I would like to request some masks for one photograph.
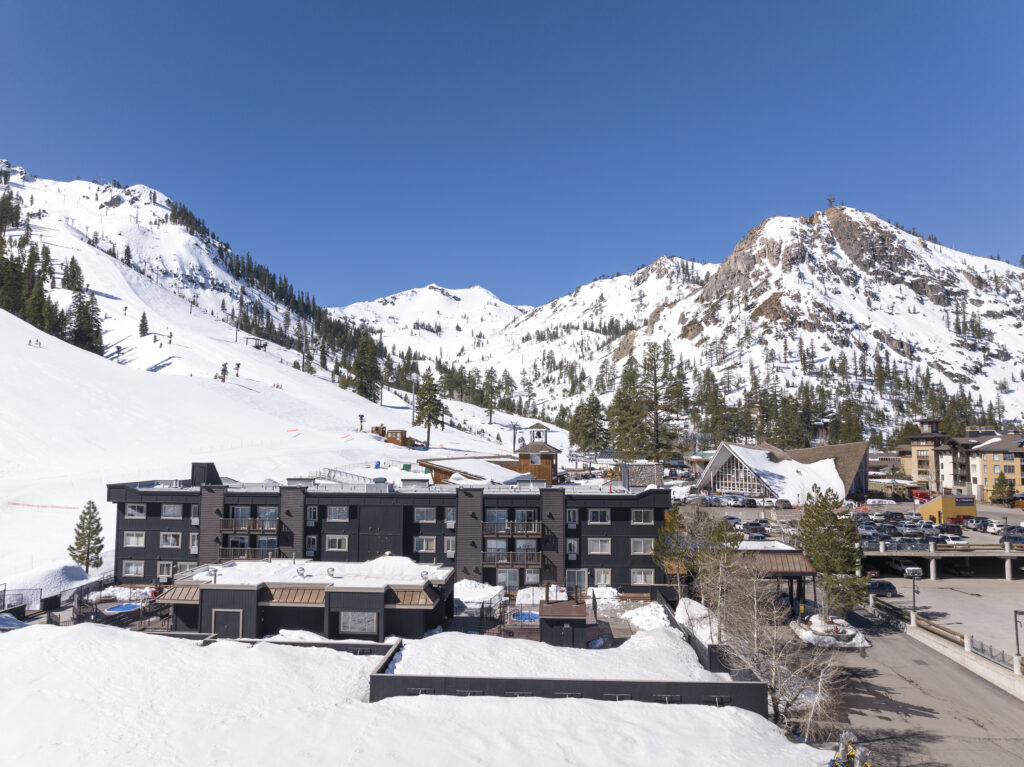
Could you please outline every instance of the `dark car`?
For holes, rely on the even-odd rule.
[[[960,524],[950,523],[944,523],[939,525],[938,529],[940,533],[962,536],[962,527]]]
[[[1005,534],[1000,537],[999,542],[1004,543],[1008,542],[1012,544],[1024,544],[1024,535],[1015,534]]]
[[[898,596],[897,590],[893,583],[883,580],[870,580],[867,584],[868,593],[884,597],[893,597]]]

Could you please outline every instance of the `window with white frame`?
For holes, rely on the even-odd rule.
[[[196,553],[198,549],[199,534],[194,532],[190,533],[189,540],[190,549],[194,553]]]
[[[418,536],[414,538],[414,551],[417,553],[434,553],[436,550],[436,540],[434,536]]]
[[[146,518],[146,511],[145,504],[127,504],[125,508],[125,519],[131,519]]]
[[[653,538],[631,538],[631,555],[650,555],[652,552],[654,540]]]
[[[530,586],[540,585],[540,570],[536,568],[526,568],[524,575],[524,585]]]
[[[436,522],[436,509],[433,507],[414,507],[414,522],[419,523],[431,523]]]
[[[445,518],[446,522],[457,522],[457,507],[445,507]]]
[[[590,524],[610,524],[610,509],[604,508],[597,509],[589,509],[589,513],[588,520]]]
[[[574,588],[582,590],[587,588],[587,570],[583,569],[568,569],[565,571],[566,579],[566,587],[570,589]]]
[[[318,521],[319,517],[319,506],[306,506],[306,520],[309,522],[314,522]]]
[[[611,569],[605,568],[595,568],[594,573],[594,582],[595,586],[610,586],[612,581],[611,574]]]
[[[611,538],[588,538],[588,554],[611,554]]]
[[[341,611],[339,614],[339,633],[372,634],[377,634],[377,614],[374,612],[362,611]]]
[[[484,512],[484,522],[494,523],[505,522],[508,520],[508,511],[504,508],[487,508]]]
[[[173,562],[169,561],[157,561],[157,576],[163,578],[170,578],[173,574]]]
[[[182,504],[162,504],[161,511],[161,518],[168,519],[182,519]]]
[[[144,577],[144,561],[138,561],[124,560],[122,563],[122,575],[125,577]]]
[[[305,548],[306,552],[315,552],[317,547],[317,535],[306,535],[305,538]]]
[[[181,544],[182,534],[179,532],[161,532],[159,540],[160,542],[160,548],[180,548]]]
[[[579,554],[579,538],[566,538],[566,552],[569,554]]]
[[[651,508],[637,508],[632,510],[631,520],[631,524],[636,525],[650,525],[654,524],[654,510]]]
[[[631,585],[652,585],[654,582],[654,569],[631,569]]]
[[[326,512],[326,522],[348,522],[350,518],[349,515],[349,506],[328,506]]]
[[[575,507],[571,507],[566,509],[566,519],[567,523],[574,524],[578,524],[579,514],[579,509]]]
[[[444,536],[444,549],[446,554],[454,554],[456,550],[456,536]]]
[[[257,506],[257,518],[260,519],[270,519],[268,520],[278,519],[279,515],[279,510],[277,506]]]
[[[326,535],[326,551],[348,551],[348,535]]]
[[[180,561],[175,564],[175,572],[180,573],[191,569],[196,566],[195,562]]]
[[[257,536],[256,542],[256,546],[258,549],[269,550],[276,549],[278,544],[278,540],[276,536]]]
[[[139,531],[124,531],[124,547],[145,547],[145,532]]]

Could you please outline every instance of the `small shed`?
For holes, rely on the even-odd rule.
[[[592,604],[585,600],[570,599],[555,601],[541,600],[539,606],[540,640],[546,644],[565,647],[586,648],[589,642],[596,640],[599,634],[597,621]]]

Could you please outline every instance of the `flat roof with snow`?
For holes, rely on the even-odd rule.
[[[422,588],[427,582],[437,583],[446,581],[454,571],[451,567],[433,564],[417,563],[406,557],[390,556],[363,562],[330,562],[306,560],[276,559],[268,561],[235,561],[213,566],[199,566],[176,581],[182,583],[251,586],[270,584],[304,585],[354,589],[384,589],[390,586],[409,586]]]

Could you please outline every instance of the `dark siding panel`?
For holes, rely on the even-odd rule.
[[[213,609],[242,610],[242,637],[249,638],[258,638],[259,634],[259,625],[256,589],[219,589],[203,588],[200,592],[200,630],[209,633],[213,632]]]
[[[261,636],[278,633],[282,629],[310,631],[322,635],[324,620],[324,610],[323,606],[311,607],[281,607],[268,606],[260,608],[261,627],[260,632]]]
[[[300,557],[304,556],[305,512],[304,506],[305,498],[305,488],[301,486],[283,486],[280,491],[278,546],[282,551],[283,556],[288,557],[295,555]]]
[[[483,581],[483,538],[482,534],[483,512],[483,491],[479,489],[458,489],[457,496],[456,550],[457,579],[466,578],[479,581]]]
[[[543,552],[541,576],[543,581],[551,580],[559,584],[564,584],[565,566],[565,492],[560,489],[542,489],[540,493],[541,499],[541,517],[542,527],[541,548]]]
[[[215,563],[219,561],[220,520],[223,512],[225,491],[223,487],[202,487],[200,501],[200,531],[198,551],[198,562],[202,564]]]

